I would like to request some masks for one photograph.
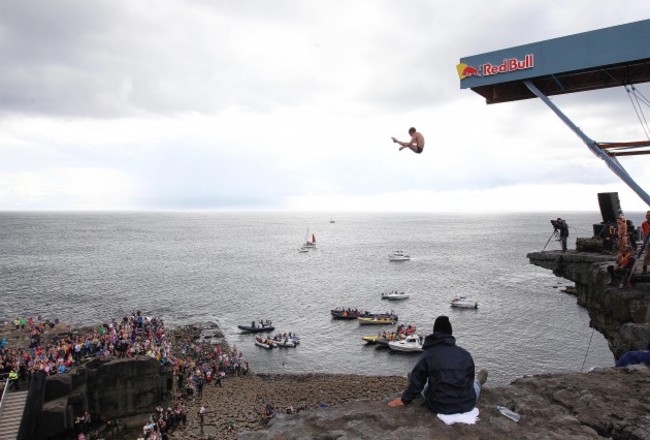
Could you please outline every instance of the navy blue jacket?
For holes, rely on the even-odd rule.
[[[470,353],[461,347],[455,345],[455,337],[442,333],[433,333],[426,337],[423,346],[423,351],[411,373],[408,387],[401,396],[402,401],[407,404],[413,401],[421,392],[426,384],[425,399],[428,406],[437,413],[444,414],[450,414],[467,412],[473,409],[476,403],[476,395],[474,389],[475,366]]]

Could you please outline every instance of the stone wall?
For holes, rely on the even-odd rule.
[[[636,276],[633,288],[621,288],[606,285],[611,280],[607,271],[607,265],[614,264],[615,256],[591,253],[550,251],[552,252],[536,252],[526,255],[531,263],[553,271],[555,275],[575,282],[578,303],[588,310],[592,326],[604,335],[616,359],[627,351],[644,349],[650,340],[650,280],[644,276]]]
[[[92,417],[106,419],[125,418],[154,412],[156,406],[168,399],[171,393],[172,381],[171,371],[160,366],[160,362],[147,356],[139,356],[129,359],[116,359],[109,361],[94,359],[83,365],[74,369],[71,373],[49,377],[46,386],[44,407],[37,424],[37,439],[62,438],[66,432],[74,428],[74,420],[87,408]]]

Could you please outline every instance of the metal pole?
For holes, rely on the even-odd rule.
[[[525,80],[524,83],[530,91],[547,104],[565,124],[575,132],[583,141],[594,154],[603,160],[612,171],[625,183],[650,207],[650,197],[633,179],[621,165],[616,158],[610,156],[599,148],[596,142],[590,138],[583,132],[545,95],[529,80]]]

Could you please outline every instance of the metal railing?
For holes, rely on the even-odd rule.
[[[3,405],[5,397],[8,392],[8,391],[11,386],[11,379],[3,379],[5,380],[0,380],[0,382],[5,382],[5,386],[3,390],[2,396],[0,398],[0,417],[1,417],[3,409]]]

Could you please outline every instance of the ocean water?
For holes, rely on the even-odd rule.
[[[529,263],[525,254],[543,249],[553,231],[549,220],[558,214],[333,214],[335,223],[330,223],[330,214],[306,213],[0,213],[0,320],[41,315],[83,325],[97,324],[139,310],[163,317],[168,327],[201,321],[217,321],[231,344],[237,344],[255,372],[303,373],[308,372],[406,375],[418,356],[398,354],[364,345],[360,337],[385,328],[331,319],[330,309],[342,306],[380,312],[394,309],[400,323],[416,325],[423,334],[428,334],[437,315],[449,315],[458,344],[471,351],[478,368],[488,368],[491,383],[506,383],[527,374],[586,370],[595,366],[613,366],[614,360],[603,336],[589,327],[588,312],[576,304],[576,298],[560,291],[571,283]],[[278,331],[296,332],[303,341],[298,348],[267,351],[253,345],[254,336],[240,333],[236,325],[270,318]],[[575,238],[591,236],[591,224],[600,222],[600,213],[563,213],[571,228],[569,249],[575,248]],[[450,309],[449,300],[456,294],[467,294],[480,303],[477,310]],[[411,298],[397,302],[381,301],[381,292],[394,288],[409,293]],[[316,235],[317,249],[306,253],[297,252],[308,230]],[[402,249],[413,258],[405,262],[388,262],[388,253]],[[551,239],[545,249],[558,251],[560,244]]]

